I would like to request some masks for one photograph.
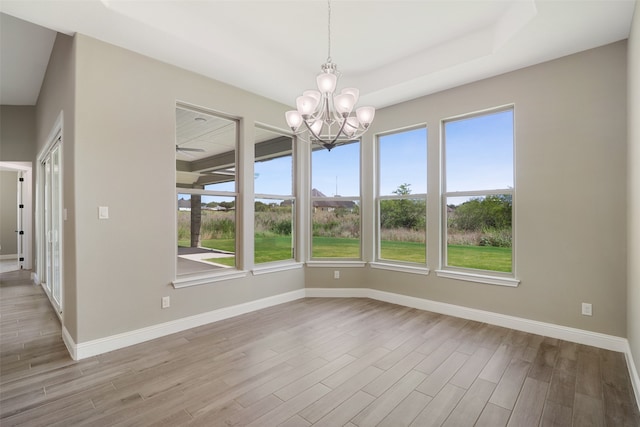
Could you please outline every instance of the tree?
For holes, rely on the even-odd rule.
[[[191,231],[190,238],[190,247],[199,247],[201,242],[200,240],[201,218],[202,220],[201,205],[201,195],[196,194],[192,194],[191,197],[190,227]]]
[[[496,229],[501,229],[510,228],[512,224],[512,195],[489,195],[483,198],[473,198],[456,207],[450,218],[450,225],[454,228],[467,231],[480,231],[491,228]]]
[[[255,212],[265,212],[269,210],[269,205],[259,201],[256,201],[254,205],[255,207]]]
[[[401,198],[403,199],[386,200],[382,200],[380,204],[380,220],[381,228],[394,228],[421,229],[425,227],[426,217],[426,208],[423,200],[413,200],[409,198]],[[410,184],[404,183],[392,192],[397,195],[406,196],[411,194]]]

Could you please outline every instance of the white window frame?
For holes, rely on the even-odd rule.
[[[441,147],[441,219],[441,267],[436,272],[437,276],[454,279],[489,284],[514,287],[518,286],[521,281],[516,278],[515,227],[515,212],[516,166],[515,157],[516,153],[515,124],[516,109],[514,104],[506,105],[442,119],[440,123]],[[458,191],[446,192],[446,141],[445,126],[447,122],[469,119],[502,112],[512,110],[513,122],[513,171],[513,188],[493,189],[466,191]],[[511,273],[454,266],[449,266],[447,261],[448,249],[447,199],[453,197],[478,197],[504,194],[512,196],[512,246]]]
[[[420,193],[404,195],[380,195],[381,173],[380,138],[387,136],[407,132],[419,129],[426,129],[426,124],[421,124],[403,128],[393,130],[375,135],[376,147],[376,186],[375,215],[376,226],[375,253],[375,261],[370,264],[372,268],[401,271],[406,272],[425,275],[429,274],[428,261],[428,246],[427,242],[428,232],[428,218],[425,222],[424,237],[425,235],[425,263],[420,263],[382,258],[381,251],[381,202],[385,200],[424,200],[425,217],[428,211],[427,205],[428,201],[428,193]],[[425,187],[428,188],[428,157],[425,157],[425,170],[427,171],[426,178]],[[425,149],[428,153],[428,140],[425,140]]]
[[[298,172],[297,160],[298,158],[298,141],[295,135],[267,125],[255,123],[255,127],[263,129],[285,137],[291,138],[291,160],[292,164],[291,177],[291,193],[286,195],[278,194],[254,193],[254,207],[256,201],[260,199],[273,200],[290,200],[293,206],[292,219],[292,248],[293,254],[292,258],[285,260],[278,260],[270,262],[260,263],[255,263],[255,229],[254,232],[254,265],[251,273],[256,275],[278,271],[282,271],[295,268],[301,268],[303,265],[299,262],[300,256],[300,252],[298,248],[299,238],[299,205],[298,207],[299,199],[297,196],[299,186],[297,182]],[[255,170],[256,159],[254,155],[254,174]],[[253,214],[254,225],[255,223],[255,209]]]
[[[242,171],[239,160],[241,119],[226,114],[208,110],[188,104],[177,102],[175,107],[198,112],[208,115],[223,118],[235,122],[236,127],[235,140],[235,172],[234,187],[235,191],[223,191],[176,187],[175,192],[174,227],[174,235],[176,236],[175,253],[174,259],[176,260],[175,275],[175,280],[171,283],[175,289],[187,287],[202,285],[248,276],[248,271],[242,270],[238,268],[239,253],[240,243],[238,237],[242,235],[239,229],[240,224],[239,219],[241,216],[239,210],[241,209],[239,188],[239,182]],[[235,235],[235,245],[236,263],[235,267],[209,271],[201,273],[195,273],[178,275],[177,268],[178,249],[177,240],[177,236],[178,194],[225,197],[232,198],[235,200],[235,222],[236,226]]]
[[[308,234],[309,238],[307,243],[308,257],[306,265],[312,267],[318,266],[327,267],[333,266],[337,267],[346,266],[364,267],[366,265],[363,260],[362,217],[362,176],[363,170],[362,166],[363,156],[363,146],[361,138],[349,142],[349,144],[358,143],[358,162],[359,166],[358,187],[358,196],[351,195],[342,197],[312,197],[313,181],[313,157],[314,147],[310,146],[309,155],[310,184],[309,191],[309,227]],[[359,257],[355,258],[339,257],[333,258],[313,257],[313,225],[314,203],[319,201],[353,201],[358,205],[359,209],[360,222],[359,239]]]

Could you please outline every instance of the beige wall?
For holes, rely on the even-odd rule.
[[[74,210],[74,149],[75,77],[75,43],[73,38],[59,33],[56,38],[38,100],[36,112],[37,134],[36,139],[37,143],[36,156],[40,156],[47,145],[55,135],[51,135],[59,117],[63,112],[62,149],[63,187],[63,205],[68,211],[67,220],[63,222],[62,238],[63,250],[62,266],[63,308],[62,318],[64,326],[73,337],[77,332],[77,326],[79,321],[77,317],[76,278],[76,232]],[[35,177],[39,176],[36,170]]]
[[[35,106],[20,106],[0,105],[0,161],[32,161],[35,156],[36,122],[36,110]]]
[[[423,123],[427,124],[429,144],[428,265],[432,271],[428,276],[369,269],[350,269],[348,280],[333,281],[332,268],[306,268],[306,284],[310,287],[343,286],[361,286],[468,307],[618,336],[626,337],[626,79],[626,42],[623,41],[400,104],[378,111],[373,126],[364,139],[363,219],[363,240],[365,248],[372,247],[372,232],[374,228],[373,141],[375,133]],[[512,103],[515,107],[516,155],[515,233],[516,273],[521,282],[517,288],[481,284],[437,277],[433,270],[439,268],[439,127],[440,119]],[[580,314],[581,302],[593,303],[593,317],[585,317]]]
[[[65,227],[65,326],[77,344],[297,289],[303,287],[367,287],[625,337],[627,333],[626,236],[626,42],[620,42],[380,110],[363,143],[363,237],[366,261],[371,261],[373,220],[373,141],[375,133],[421,123],[428,125],[430,194],[438,194],[439,119],[514,102],[516,110],[516,272],[522,282],[517,289],[439,278],[363,268],[343,269],[340,281],[332,280],[333,268],[312,267],[175,290],[170,284],[175,275],[175,197],[173,172],[175,167],[174,110],[176,100],[241,118],[242,164],[251,166],[253,122],[284,127],[283,113],[288,107],[186,71],[80,35],[72,39],[59,35],[38,106],[38,147],[42,147],[59,110],[65,110],[65,206],[69,212]],[[428,263],[432,271],[438,267],[438,205],[429,203]],[[580,316],[580,302],[592,302],[594,317]],[[109,205],[110,219],[99,221],[96,207]],[[171,295],[172,308],[160,310],[160,298]],[[252,183],[240,182],[246,191]],[[238,236],[246,244],[250,236]]]
[[[0,105],[0,162],[19,162],[21,171],[29,171],[35,163],[36,139],[36,106],[22,106]],[[14,208],[17,197],[15,184],[12,190],[8,188],[1,196],[0,202],[3,206],[2,221],[2,254],[17,253],[17,240],[15,234],[15,225],[17,221],[17,213]],[[33,172],[27,172],[24,183],[31,182],[31,189],[24,189],[23,197],[31,196],[31,208],[35,207],[35,185]],[[33,231],[35,227],[32,220],[31,227],[24,227],[25,231],[31,231],[31,249],[35,247],[35,238]],[[33,258],[33,251],[25,245],[25,260],[29,263],[29,257]],[[5,245],[9,242],[13,242],[12,249]],[[10,216],[16,220],[4,220]],[[30,204],[25,200],[26,208]],[[29,217],[35,219],[35,214]]]
[[[628,267],[627,314],[627,334],[636,368],[636,372],[640,372],[640,1],[636,1],[635,10],[628,45],[628,74],[629,78],[628,101],[629,137],[628,172]],[[639,402],[640,396],[636,396]]]
[[[204,77],[78,34],[75,39],[77,49],[74,160],[75,185],[74,190],[76,241],[76,252],[78,328],[74,340],[80,343],[302,288],[304,283],[302,269],[263,275],[176,290],[170,285],[175,276],[176,216],[175,174],[175,101],[186,102],[241,119],[241,162],[252,166],[254,122],[283,127],[285,106]],[[98,220],[98,206],[109,206],[110,220]],[[161,296],[171,296],[171,308],[161,310]],[[245,245],[253,238],[239,235]],[[249,190],[252,180],[239,183]],[[247,199],[243,202],[251,207],[253,202]]]

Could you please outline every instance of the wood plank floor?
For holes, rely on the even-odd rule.
[[[2,273],[0,289],[1,333],[0,424],[4,427],[17,425],[38,426],[144,426],[151,425],[174,426],[407,426],[640,426],[640,421],[623,354],[367,299],[302,299],[76,362],[69,357],[62,342],[59,323],[42,290],[29,282],[28,272]]]

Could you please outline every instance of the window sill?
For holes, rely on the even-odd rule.
[[[407,265],[390,263],[378,262],[372,262],[368,264],[373,268],[378,269],[395,271],[423,275],[428,275],[431,271],[426,267],[411,266]]]
[[[302,268],[304,265],[303,263],[291,262],[286,263],[276,264],[267,264],[256,267],[251,271],[254,276],[265,274]]]
[[[178,278],[172,282],[173,287],[176,289],[194,286],[204,285],[212,283],[246,277],[248,273],[247,271],[234,269],[227,272],[219,272],[214,274],[200,275],[192,275]]]
[[[322,261],[316,260],[314,261],[307,261],[305,266],[312,267],[346,267],[344,268],[353,267],[365,267],[366,263],[362,261],[350,260],[341,261],[339,260],[332,260]]]
[[[487,284],[511,287],[518,287],[520,280],[512,278],[506,277],[485,275],[474,273],[446,270],[436,270],[437,276],[447,278],[468,281]]]

